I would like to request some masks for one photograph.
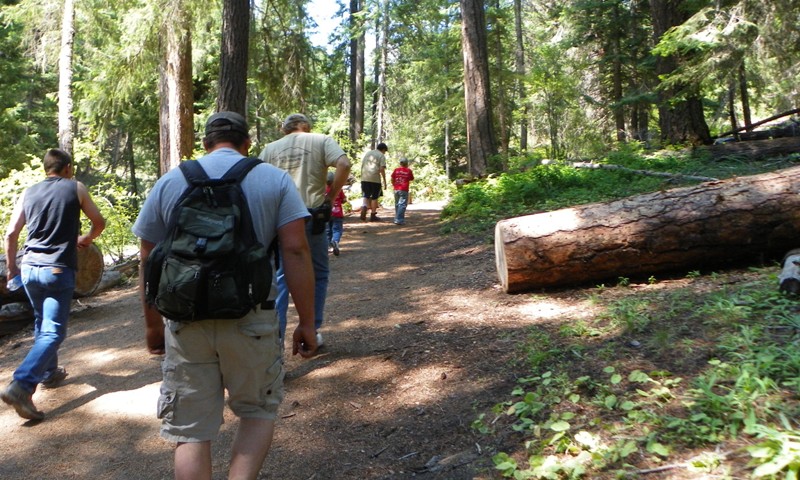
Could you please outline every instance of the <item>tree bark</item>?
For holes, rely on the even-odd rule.
[[[515,34],[515,68],[517,76],[516,81],[518,99],[522,107],[522,113],[520,121],[520,150],[523,152],[527,151],[528,131],[528,102],[526,96],[526,91],[523,79],[526,73],[525,64],[522,22],[522,9],[521,0],[514,0]]]
[[[488,157],[497,153],[495,137],[492,122],[492,111],[489,78],[489,66],[487,46],[487,37],[483,0],[460,0],[462,27],[462,44],[464,67],[466,116],[469,172],[476,177],[482,177],[486,171]]]
[[[361,0],[350,0],[350,25],[351,29],[350,52],[351,67],[350,76],[350,139],[353,145],[356,145],[363,131],[364,117],[364,104],[365,94],[364,90],[365,68],[365,35],[362,22],[357,15],[362,10]]]
[[[620,30],[621,16],[619,4],[615,4],[612,8],[612,12],[614,19],[612,23],[613,27],[613,32],[611,32],[611,44],[613,48],[611,63],[612,63],[612,101],[613,99],[612,114],[614,119],[616,138],[618,143],[624,143],[627,138],[626,128],[625,123],[624,108],[622,104],[623,94],[623,75],[622,52],[622,36],[625,34]]]
[[[387,92],[386,77],[388,62],[388,48],[389,24],[390,20],[389,13],[389,0],[383,0],[382,7],[382,13],[380,17],[380,45],[377,49],[376,64],[377,68],[376,75],[376,96],[374,146],[382,142],[386,139],[386,116]]]
[[[768,258],[778,258],[795,246],[800,235],[800,197],[797,186],[800,181],[800,166],[785,170],[641,195],[607,203],[599,203],[500,221],[496,224],[495,243],[497,269],[504,291],[513,293],[540,288],[572,285],[630,276],[648,276],[663,272],[725,266],[741,263],[756,263]]]
[[[78,298],[91,295],[95,291],[101,280],[104,270],[104,262],[102,253],[96,245],[92,244],[90,247],[78,250],[78,267],[76,273],[74,298]],[[6,287],[7,276],[6,263],[6,256],[0,253],[0,305],[15,302],[27,302],[27,297],[23,288],[13,292],[9,292]]]
[[[250,0],[225,0],[223,4],[223,15],[222,36],[220,58],[219,95],[217,101],[217,111],[232,111],[240,114],[247,118],[246,100],[247,96],[247,78],[249,43],[250,17]]]
[[[161,92],[160,117],[160,175],[178,166],[182,159],[191,157],[194,145],[192,65],[191,18],[184,1],[178,1],[173,6],[173,13],[164,24],[165,38],[166,43],[164,57],[161,68],[159,86]]]
[[[175,25],[168,27],[170,31],[169,38],[171,44],[167,58],[169,98],[170,158],[170,166],[174,168],[182,159],[191,157],[194,144],[193,109],[192,54],[192,44],[188,13],[182,16],[180,23],[176,21]]]
[[[702,102],[696,87],[688,85],[679,85],[671,88],[660,88],[658,104],[661,138],[669,143],[680,143],[689,142],[696,145],[712,143],[709,130],[704,118]],[[656,44],[670,28],[680,25],[688,19],[692,13],[686,7],[686,0],[650,0],[654,35]],[[679,59],[674,56],[656,56],[656,73],[659,77],[666,76],[674,72],[679,67]],[[685,96],[685,100],[674,101],[676,97],[681,95]]]
[[[738,72],[739,88],[740,92],[744,124],[748,132],[753,130],[752,123],[748,89],[747,85],[745,61],[743,59]]]
[[[75,33],[74,24],[75,13],[73,0],[65,0],[62,20],[61,47],[59,58],[59,83],[58,106],[58,134],[59,148],[71,155],[73,154],[73,100],[71,87],[73,72],[73,49]]]

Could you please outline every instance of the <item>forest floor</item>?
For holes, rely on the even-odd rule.
[[[435,204],[410,205],[406,226],[393,225],[388,208],[382,210],[383,221],[361,223],[356,214],[346,218],[341,256],[330,256],[332,273],[323,335],[326,343],[318,356],[308,360],[286,354],[286,395],[280,410],[273,445],[259,478],[289,480],[368,479],[498,479],[490,457],[502,449],[518,450],[523,442],[511,432],[493,437],[482,437],[470,426],[480,413],[509,398],[525,354],[517,346],[534,325],[550,329],[592,315],[596,307],[587,299],[589,287],[532,295],[505,295],[497,280],[492,246],[460,235],[440,235],[439,210]],[[130,284],[75,301],[68,337],[60,350],[60,361],[70,374],[61,388],[37,391],[33,401],[48,416],[43,422],[26,422],[4,405],[0,405],[0,479],[172,479],[172,445],[159,437],[159,421],[154,417],[161,375],[158,357],[147,354],[135,278]],[[6,385],[31,344],[31,330],[0,338],[0,385]],[[224,426],[213,445],[214,479],[225,479],[236,418],[226,409]],[[664,474],[647,478],[689,478]],[[290,308],[290,331],[297,315]]]
[[[273,446],[262,471],[262,478],[287,479],[491,478],[491,461],[470,427],[478,409],[483,409],[508,392],[513,382],[503,373],[515,355],[506,335],[530,323],[530,318],[515,311],[522,297],[506,297],[497,283],[491,246],[458,236],[440,236],[437,204],[410,205],[405,226],[393,225],[390,209],[381,209],[382,222],[361,222],[356,214],[346,218],[340,257],[330,255],[331,273],[323,349],[310,361],[286,354],[286,395],[279,414]],[[68,337],[60,349],[60,361],[70,374],[60,388],[35,392],[34,403],[48,415],[43,422],[26,422],[0,403],[0,479],[155,479],[172,477],[172,445],[159,437],[155,410],[161,375],[158,356],[149,355],[144,346],[141,314],[134,278],[130,284],[74,301]],[[31,329],[0,339],[0,385],[5,385],[31,345]],[[214,478],[225,478],[236,419],[226,408],[225,423],[214,446]],[[290,330],[297,319],[290,308]]]

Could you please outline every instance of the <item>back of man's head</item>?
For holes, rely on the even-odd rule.
[[[388,146],[384,143],[379,143],[376,148],[378,150],[382,152],[382,153],[386,153],[388,150]]]
[[[311,127],[311,121],[303,114],[299,113],[295,113],[288,116],[284,121],[282,125],[282,131],[286,134],[293,133],[299,131],[309,132]]]
[[[72,163],[72,158],[67,152],[57,149],[49,149],[43,158],[43,166],[46,173],[61,173],[68,165]]]
[[[249,127],[245,118],[241,115],[235,112],[227,111],[222,111],[214,114],[209,117],[205,126],[205,131],[204,144],[208,149],[220,143],[231,143],[237,148],[241,147],[249,137]]]

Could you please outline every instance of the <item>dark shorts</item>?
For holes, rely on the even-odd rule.
[[[382,196],[381,183],[362,181],[361,185],[363,197],[374,200]]]

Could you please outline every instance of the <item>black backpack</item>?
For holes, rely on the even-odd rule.
[[[175,321],[194,321],[206,319],[234,319],[241,318],[260,304],[264,308],[271,308],[266,301],[272,284],[272,270],[271,257],[276,249],[276,238],[267,248],[257,240],[250,212],[240,184],[251,169],[262,162],[257,158],[244,158],[235,164],[220,179],[210,179],[198,161],[184,161],[179,166],[189,185],[176,204],[165,240],[157,244],[151,252],[144,267],[145,298],[148,303],[154,305],[163,316]]]

